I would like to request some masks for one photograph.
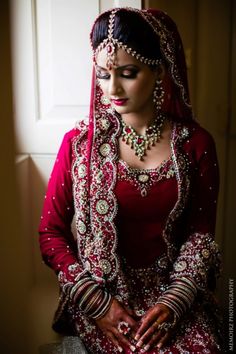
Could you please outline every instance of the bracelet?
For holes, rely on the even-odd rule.
[[[101,288],[101,286],[90,277],[86,273],[86,275],[79,279],[76,283],[72,288],[70,292],[70,299],[78,306],[79,310],[83,312],[87,316],[91,318],[96,319],[103,317],[110,307],[112,300],[111,295]]]
[[[182,277],[184,278],[179,278],[174,280],[170,285],[168,289],[160,296],[157,303],[161,303],[164,304],[172,309],[178,318],[180,318],[187,310],[190,307],[194,300],[197,293],[197,289],[195,285],[190,279],[186,278]]]

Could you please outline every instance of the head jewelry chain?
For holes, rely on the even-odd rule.
[[[114,28],[115,16],[116,14],[119,10],[119,8],[112,10],[109,17],[108,28],[108,37],[103,40],[99,45],[94,52],[94,61],[96,61],[97,54],[101,51],[101,50],[106,48],[107,56],[107,67],[109,70],[113,67],[115,66],[115,54],[117,49],[122,49],[143,63],[149,65],[157,65],[161,63],[160,59],[150,59],[146,58],[133,49],[117,39],[114,38]]]

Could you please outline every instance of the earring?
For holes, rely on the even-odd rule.
[[[158,111],[160,111],[163,103],[164,101],[164,92],[165,94],[162,84],[162,80],[157,78],[155,86],[153,93],[153,101],[155,104]]]
[[[111,103],[108,97],[104,95],[102,95],[101,98],[101,103],[104,105],[110,105]]]

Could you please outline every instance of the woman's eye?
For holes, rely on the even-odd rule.
[[[132,70],[124,70],[122,73],[122,77],[132,79],[136,77],[138,72],[139,71],[134,70],[136,71]]]
[[[96,74],[97,78],[100,79],[109,79],[110,75],[108,73],[104,72],[97,71]]]

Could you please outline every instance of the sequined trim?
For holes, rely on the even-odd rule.
[[[156,169],[138,169],[130,167],[125,161],[119,159],[118,166],[118,179],[122,181],[127,181],[134,185],[136,189],[140,191],[142,197],[147,196],[151,188],[158,182],[163,179],[168,179],[174,176],[175,172],[172,160],[173,159],[169,158],[161,163]]]
[[[92,151],[90,164],[88,164],[86,150],[87,152],[87,140],[78,138],[73,145],[74,158],[72,172],[74,191],[77,230],[78,234],[78,245],[79,253],[84,265],[94,278],[101,283],[112,280],[117,277],[121,277],[121,271],[118,276],[119,262],[116,254],[117,236],[114,221],[117,211],[117,203],[114,192],[114,188],[117,178],[117,147],[118,141],[117,136],[120,132],[119,119],[109,111],[100,109],[101,113],[96,115],[95,137]],[[84,167],[89,165],[90,175],[86,174]],[[112,122],[112,132],[107,136],[107,131],[111,126]],[[88,185],[88,178],[92,181]],[[125,289],[125,283],[123,285]]]
[[[183,244],[180,250],[180,255],[176,260],[173,267],[173,271],[171,274],[171,280],[178,278],[185,277],[189,277],[195,283],[198,288],[204,290],[207,286],[209,269],[214,268],[215,270],[215,277],[219,276],[219,274],[221,267],[221,258],[219,249],[217,244],[213,239],[212,235],[208,234],[194,233],[189,237],[187,242]]]
[[[175,222],[183,211],[185,206],[188,199],[190,187],[189,168],[189,161],[186,155],[182,152],[181,145],[186,138],[188,137],[189,133],[188,129],[180,124],[174,124],[173,127],[171,143],[171,153],[177,181],[178,189],[178,198],[175,205],[171,211],[167,219],[165,227],[163,231],[163,238],[167,244],[168,256],[171,261],[174,261],[177,256],[178,249],[173,238],[173,234],[172,230]]]

